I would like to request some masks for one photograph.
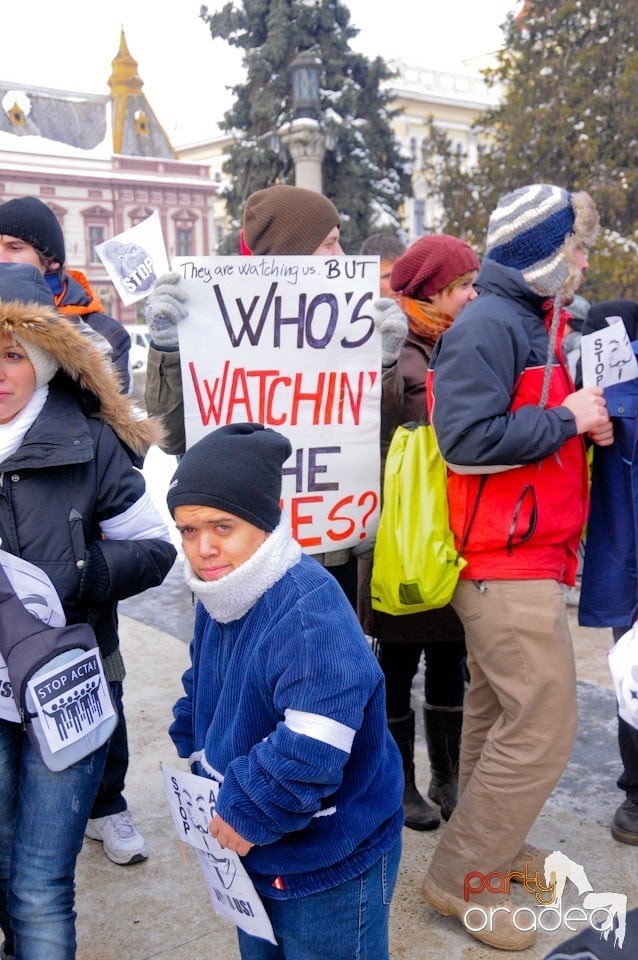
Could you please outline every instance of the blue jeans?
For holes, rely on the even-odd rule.
[[[83,842],[84,831],[103,770],[107,745],[63,771],[53,772],[47,769],[19,724],[0,720],[0,926],[5,937],[5,952],[19,960],[74,960],[76,953],[74,894],[74,878],[76,859]]]
[[[240,953],[243,960],[389,960],[389,920],[390,904],[397,878],[401,849],[401,841],[362,875],[329,890],[297,899],[283,900],[262,899],[278,942],[277,946],[238,930]]]

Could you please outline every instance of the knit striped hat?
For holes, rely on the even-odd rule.
[[[570,273],[570,264],[564,244],[568,236],[574,234],[585,247],[595,239],[598,221],[595,215],[595,228],[580,231],[573,201],[576,196],[586,197],[593,209],[593,203],[587,194],[572,194],[562,188],[546,184],[537,184],[522,187],[502,197],[489,219],[486,248],[486,257],[505,266],[519,270],[530,287],[541,296],[554,296],[562,289]]]

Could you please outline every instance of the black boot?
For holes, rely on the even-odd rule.
[[[611,829],[612,836],[618,841],[624,843],[632,845],[638,845],[638,799],[628,797],[617,809],[614,816]]]
[[[431,780],[427,796],[440,806],[441,815],[445,821],[449,820],[456,806],[458,794],[458,775],[459,753],[462,719],[462,708],[450,708],[432,707],[425,705],[424,710],[425,732],[431,771]]]
[[[415,722],[414,713],[411,709],[408,714],[401,718],[388,720],[388,727],[401,753],[405,781],[403,798],[404,820],[405,826],[420,831],[436,829],[440,823],[440,819],[437,813],[420,794],[415,783],[414,750]]]

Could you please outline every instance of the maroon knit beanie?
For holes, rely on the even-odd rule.
[[[390,281],[392,290],[411,298],[423,300],[440,292],[450,283],[464,274],[479,269],[480,264],[477,255],[467,243],[451,235],[442,234],[424,236],[411,245],[406,252],[394,262]]]
[[[335,226],[340,226],[340,216],[334,204],[322,194],[304,188],[285,185],[276,185],[258,191],[249,196],[245,206],[243,224],[245,241],[254,255],[312,255]]]

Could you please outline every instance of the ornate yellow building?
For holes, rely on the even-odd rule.
[[[138,307],[123,307],[94,248],[158,210],[169,256],[214,254],[226,230],[225,206],[221,197],[223,152],[230,139],[226,136],[174,149],[142,90],[144,86],[122,30],[119,49],[111,64],[110,94],[98,95],[40,88],[13,81],[0,81],[0,202],[17,196],[34,195],[49,204],[63,225],[69,266],[83,271],[109,313],[124,322],[134,322]],[[406,200],[402,218],[405,232],[410,241],[431,228],[434,211],[419,160],[431,118],[472,163],[476,155],[476,137],[471,124],[496,98],[486,87],[477,72],[448,73],[398,62],[389,63],[396,75],[390,83],[392,106],[399,110],[392,123],[404,156],[411,165],[414,197]]]
[[[108,313],[126,323],[136,320],[136,306],[126,307],[120,302],[94,247],[158,211],[169,256],[184,254],[202,255],[214,252],[216,245],[213,222],[213,204],[219,187],[210,179],[208,164],[179,159],[146,98],[136,62],[129,52],[123,30],[119,50],[112,63],[109,96],[43,89],[12,81],[0,81],[0,202],[19,196],[35,195],[48,204],[62,223],[67,251],[67,265],[85,273]]]

